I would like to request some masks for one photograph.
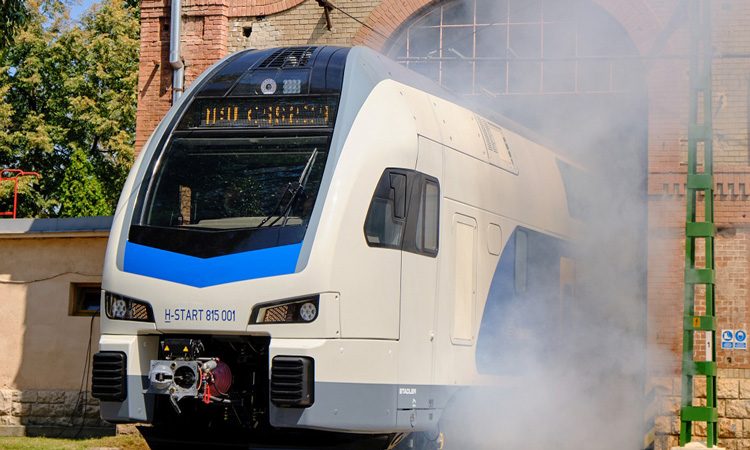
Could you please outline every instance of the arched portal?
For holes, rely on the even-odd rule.
[[[586,260],[581,288],[586,291],[575,305],[561,303],[548,305],[558,315],[551,321],[538,320],[536,333],[549,341],[576,342],[566,352],[602,362],[589,365],[601,382],[592,398],[604,398],[615,389],[622,394],[623,421],[612,432],[626,442],[639,434],[642,409],[638,405],[645,369],[647,233],[647,146],[648,114],[644,59],[623,26],[593,0],[448,0],[432,3],[418,12],[398,29],[386,50],[388,55],[484,108],[489,108],[532,131],[546,145],[587,167],[599,182],[586,195],[591,212],[582,245],[582,257]],[[523,304],[516,308],[535,318],[546,313],[537,305]],[[488,348],[513,348],[496,340]],[[615,347],[620,354],[612,363],[611,352]],[[514,362],[502,360],[499,365],[506,368]],[[592,410],[613,405],[596,404]],[[487,302],[508,300],[487,298]]]
[[[644,70],[636,47],[622,26],[597,5],[585,0],[463,0],[439,2],[420,11],[398,30],[387,52],[392,57],[457,93],[467,96],[554,140],[559,148],[578,154],[576,150],[588,140],[599,140],[600,136],[618,134],[623,126],[632,136],[634,122],[639,122],[641,140],[633,151],[645,159],[645,129],[646,123]]]

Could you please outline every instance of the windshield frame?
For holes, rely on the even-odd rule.
[[[321,162],[323,168],[320,178],[320,184],[326,178],[333,132],[333,127],[318,128],[249,129],[174,130],[159,151],[152,160],[151,166],[143,180],[133,212],[127,240],[133,243],[203,258],[219,256],[285,245],[297,244],[301,243],[312,218],[313,212],[321,200],[319,193],[323,190],[318,186],[312,209],[301,224],[289,224],[285,219],[272,226],[237,227],[231,228],[184,227],[149,225],[147,219],[154,193],[157,188],[162,168],[169,155],[175,141],[181,139],[226,139],[291,137],[289,138],[324,137],[326,142],[317,149],[317,157]]]

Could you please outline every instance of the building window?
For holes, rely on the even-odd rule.
[[[69,316],[88,316],[97,315],[100,309],[101,285],[97,283],[71,283],[70,290],[70,301]]]
[[[401,30],[389,54],[410,68],[440,83],[458,94],[488,96],[530,94],[607,93],[633,91],[634,70],[639,70],[633,63],[634,52],[620,35],[611,31],[610,23],[602,17],[584,0],[465,0],[439,2]]]

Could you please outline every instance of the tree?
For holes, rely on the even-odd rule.
[[[38,184],[25,185],[20,213],[27,216],[67,216],[111,214],[133,158],[139,42],[139,27],[136,9],[128,6],[120,0],[105,0],[82,17],[80,24],[71,24],[64,10],[45,15],[37,7],[26,24],[16,35],[14,43],[7,48],[0,61],[0,167],[17,167],[42,173]]]
[[[96,175],[95,169],[82,150],[74,149],[71,156],[69,164],[64,173],[60,194],[61,216],[70,217],[110,214],[110,208],[107,202],[102,185]]]
[[[26,22],[28,15],[25,0],[0,0],[0,51],[11,43],[15,31]]]
[[[36,3],[40,0],[0,0],[0,41],[0,52],[8,46],[12,44],[17,30],[25,25],[32,15],[31,11],[35,8],[39,8],[46,15],[57,13],[64,13],[65,9],[65,0],[41,0],[42,3]],[[129,6],[136,7],[138,0],[126,0]]]

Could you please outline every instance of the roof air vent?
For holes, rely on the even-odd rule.
[[[259,68],[280,68],[280,69],[304,67],[308,65],[310,58],[317,47],[293,47],[291,48],[285,48],[277,50],[262,62]]]

